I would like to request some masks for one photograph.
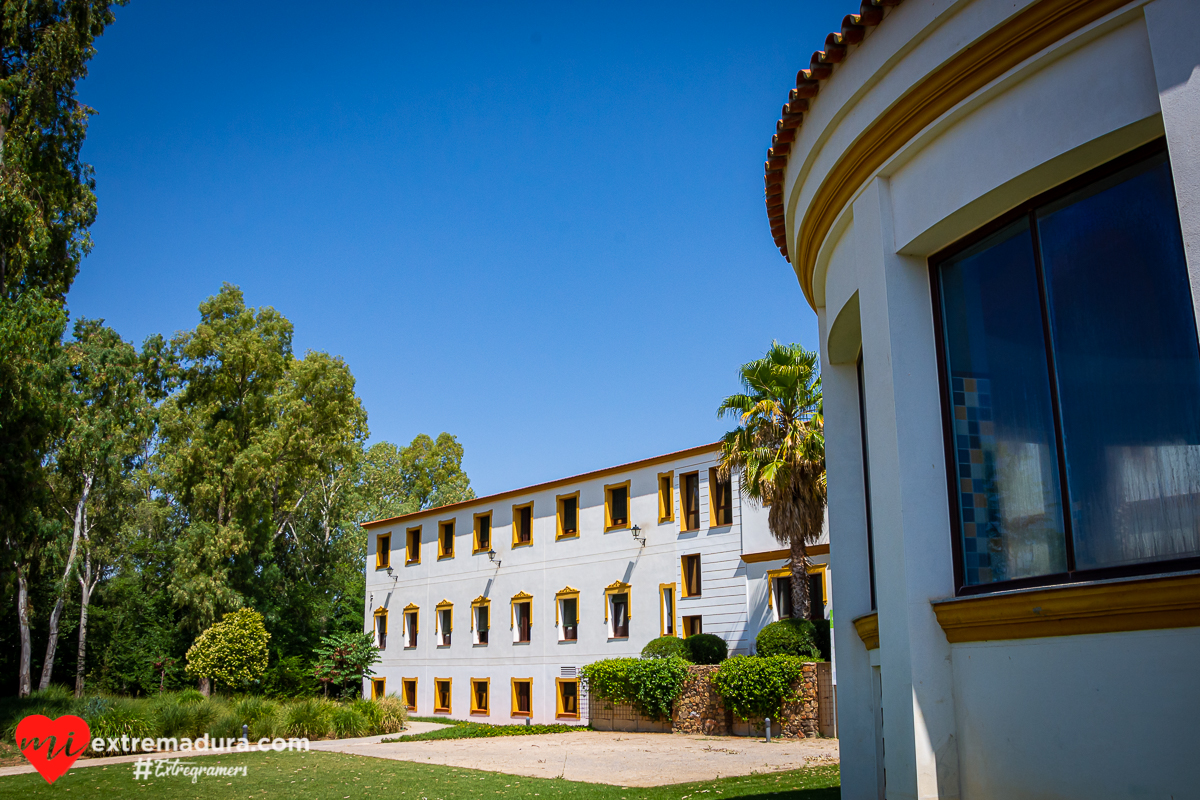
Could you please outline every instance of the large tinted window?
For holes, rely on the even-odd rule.
[[[998,231],[935,265],[940,292],[955,483],[961,582],[970,586],[1200,556],[1200,351],[1167,154],[1161,152],[1033,209]]]

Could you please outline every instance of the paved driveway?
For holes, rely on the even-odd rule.
[[[659,734],[582,731],[573,733],[469,739],[389,743],[322,742],[322,748],[359,755],[506,773],[520,776],[552,778],[635,787],[645,787],[756,773],[780,771],[837,762],[839,755],[837,739],[774,740],[770,745],[759,739]]]

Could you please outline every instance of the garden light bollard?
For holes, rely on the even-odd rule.
[[[248,724],[243,724],[242,729],[242,737],[243,741],[248,741]]]
[[[531,725],[531,718],[527,717],[526,716],[525,723],[527,727]]]
[[[765,739],[766,743],[770,743],[771,739],[771,720],[768,716],[765,719]]]

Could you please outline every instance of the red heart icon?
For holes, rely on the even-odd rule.
[[[48,782],[52,783],[64,774],[87,748],[90,742],[90,730],[85,720],[78,716],[68,715],[54,720],[42,715],[31,715],[21,720],[17,725],[15,736],[20,751]]]

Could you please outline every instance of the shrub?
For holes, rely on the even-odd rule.
[[[284,737],[286,733],[286,720],[284,708],[277,706],[269,713],[250,723],[250,739],[256,741],[262,738],[272,739]]]
[[[271,636],[265,629],[262,615],[248,607],[224,615],[223,619],[203,632],[187,652],[187,673],[193,677],[209,678],[227,686],[236,688],[261,678],[265,672],[268,664],[267,644]]]
[[[662,636],[648,642],[641,652],[641,657],[645,659],[652,658],[664,658],[672,656],[677,656],[687,660],[688,656],[687,647],[684,640],[675,636]]]
[[[768,625],[761,630],[755,640],[757,655],[763,657],[779,655],[788,655],[808,659],[819,658],[819,650],[814,639],[814,626],[811,621],[799,619],[784,619]]]
[[[192,727],[192,719],[191,706],[182,705],[174,697],[155,703],[155,723],[157,735],[161,737],[176,738],[190,735]]]
[[[368,633],[344,633],[321,638],[321,646],[317,649],[314,670],[314,677],[325,686],[326,694],[332,687],[338,697],[356,697],[360,695],[364,678],[374,674],[372,666],[380,660],[379,650],[375,646],[373,634]]]
[[[684,640],[691,661],[696,664],[707,665],[719,664],[727,659],[728,649],[726,642],[718,636],[711,634],[696,634]]]
[[[360,711],[351,706],[340,705],[332,711],[330,716],[332,731],[336,738],[354,738],[367,735],[370,731],[369,721]]]
[[[114,698],[98,697],[85,704],[84,718],[88,725],[92,738],[144,738],[152,735],[154,730],[150,720],[141,704],[128,698]]]
[[[380,718],[377,724],[377,728],[374,733],[378,734],[399,732],[407,726],[407,708],[399,697],[395,695],[388,695],[380,699],[367,701],[379,708]]]
[[[177,695],[178,702],[183,705],[194,705],[203,702],[206,698],[200,691],[194,688],[188,688],[180,691]]]
[[[283,725],[286,736],[316,739],[327,736],[331,728],[331,712],[333,704],[319,699],[308,699],[292,703],[285,708],[283,716]]]
[[[765,657],[735,656],[723,662],[712,678],[715,687],[726,703],[726,707],[743,720],[768,716],[778,719],[783,702],[797,699],[791,685],[802,676],[802,659],[784,654]]]
[[[263,677],[261,685],[263,694],[275,699],[311,697],[317,693],[321,685],[314,675],[313,666],[308,659],[297,655],[283,658],[277,652]]]
[[[242,722],[232,708],[225,707],[208,727],[206,733],[214,739],[221,738],[237,738],[241,736],[242,732],[241,728]]]
[[[673,703],[678,696],[687,677],[687,661],[677,656],[647,659],[627,658],[604,659],[585,666],[580,673],[592,696],[618,703],[631,703],[644,715],[656,719],[669,718]]]

